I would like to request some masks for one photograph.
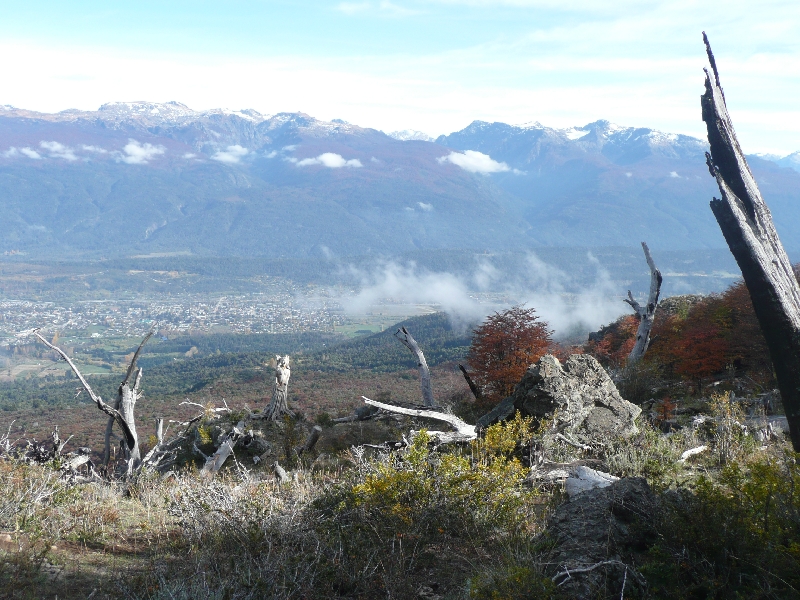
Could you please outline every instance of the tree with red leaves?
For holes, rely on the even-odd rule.
[[[488,317],[484,323],[474,330],[468,361],[473,371],[473,379],[481,389],[484,403],[493,404],[512,394],[515,386],[520,380],[528,367],[546,353],[551,344],[552,331],[548,329],[548,325],[539,319],[534,309],[521,306],[515,306]]]

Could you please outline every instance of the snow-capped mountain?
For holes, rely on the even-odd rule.
[[[430,142],[434,141],[434,138],[423,132],[410,129],[396,131],[386,134],[392,138],[401,141],[423,141]]]
[[[432,141],[415,131],[385,133],[337,120],[323,121],[302,113],[261,114],[253,110],[193,110],[180,103],[127,102],[106,104],[96,111],[69,110],[51,115],[0,105],[0,252],[20,251],[37,257],[96,257],[181,251],[218,256],[284,256],[381,254],[436,248],[469,248],[493,251],[550,246],[635,246],[644,239],[654,249],[722,248],[725,243],[706,204],[717,191],[704,162],[705,141],[689,137],[601,121],[559,130],[534,122],[518,126],[477,121],[462,130]],[[772,161],[750,156],[750,163],[787,247],[800,249],[800,175],[797,154]],[[111,233],[125,226],[125,245]]]

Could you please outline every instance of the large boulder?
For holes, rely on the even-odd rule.
[[[515,393],[478,421],[478,427],[484,427],[507,418],[518,410],[525,416],[532,416],[537,421],[554,417],[554,428],[580,442],[596,442],[619,436],[627,437],[637,432],[635,420],[641,412],[640,408],[621,397],[614,383],[600,364],[590,354],[571,355],[563,366],[555,356],[545,355],[535,364],[530,366],[515,389]]]
[[[625,596],[639,597],[645,590],[647,584],[636,568],[658,537],[653,524],[660,514],[661,504],[644,478],[623,478],[605,487],[593,489],[576,495],[556,509],[549,521],[544,535],[552,548],[548,561],[547,574],[553,578],[566,598],[620,598],[622,590]]]

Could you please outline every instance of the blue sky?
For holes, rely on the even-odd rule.
[[[800,149],[800,2],[779,0],[708,2],[677,0],[558,1],[554,0],[416,0],[329,2],[236,1],[38,2],[0,2],[0,103],[50,112],[70,108],[94,109],[104,102],[123,100],[181,101],[193,108],[254,108],[262,112],[302,111],[323,119],[338,118],[382,130],[417,129],[435,135],[463,128],[474,119],[520,123],[535,121],[558,127],[580,125],[602,118],[619,123],[703,136],[699,105],[705,59],[700,32],[706,29],[714,47],[730,109],[746,151],[786,154]]]

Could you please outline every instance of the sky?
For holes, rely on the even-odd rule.
[[[0,103],[49,113],[70,108],[93,110],[110,101],[179,101],[196,110],[215,108],[252,108],[266,114],[301,111],[323,120],[338,119],[388,132],[411,128],[434,136],[462,129],[475,119],[518,124],[535,121],[551,127],[580,126],[603,118],[618,124],[705,137],[699,104],[706,61],[700,31],[707,31],[715,53],[730,112],[745,151],[784,155],[800,150],[800,3],[795,0],[726,1],[662,0],[424,0],[314,1],[302,2],[225,0],[49,1],[0,2]]]

